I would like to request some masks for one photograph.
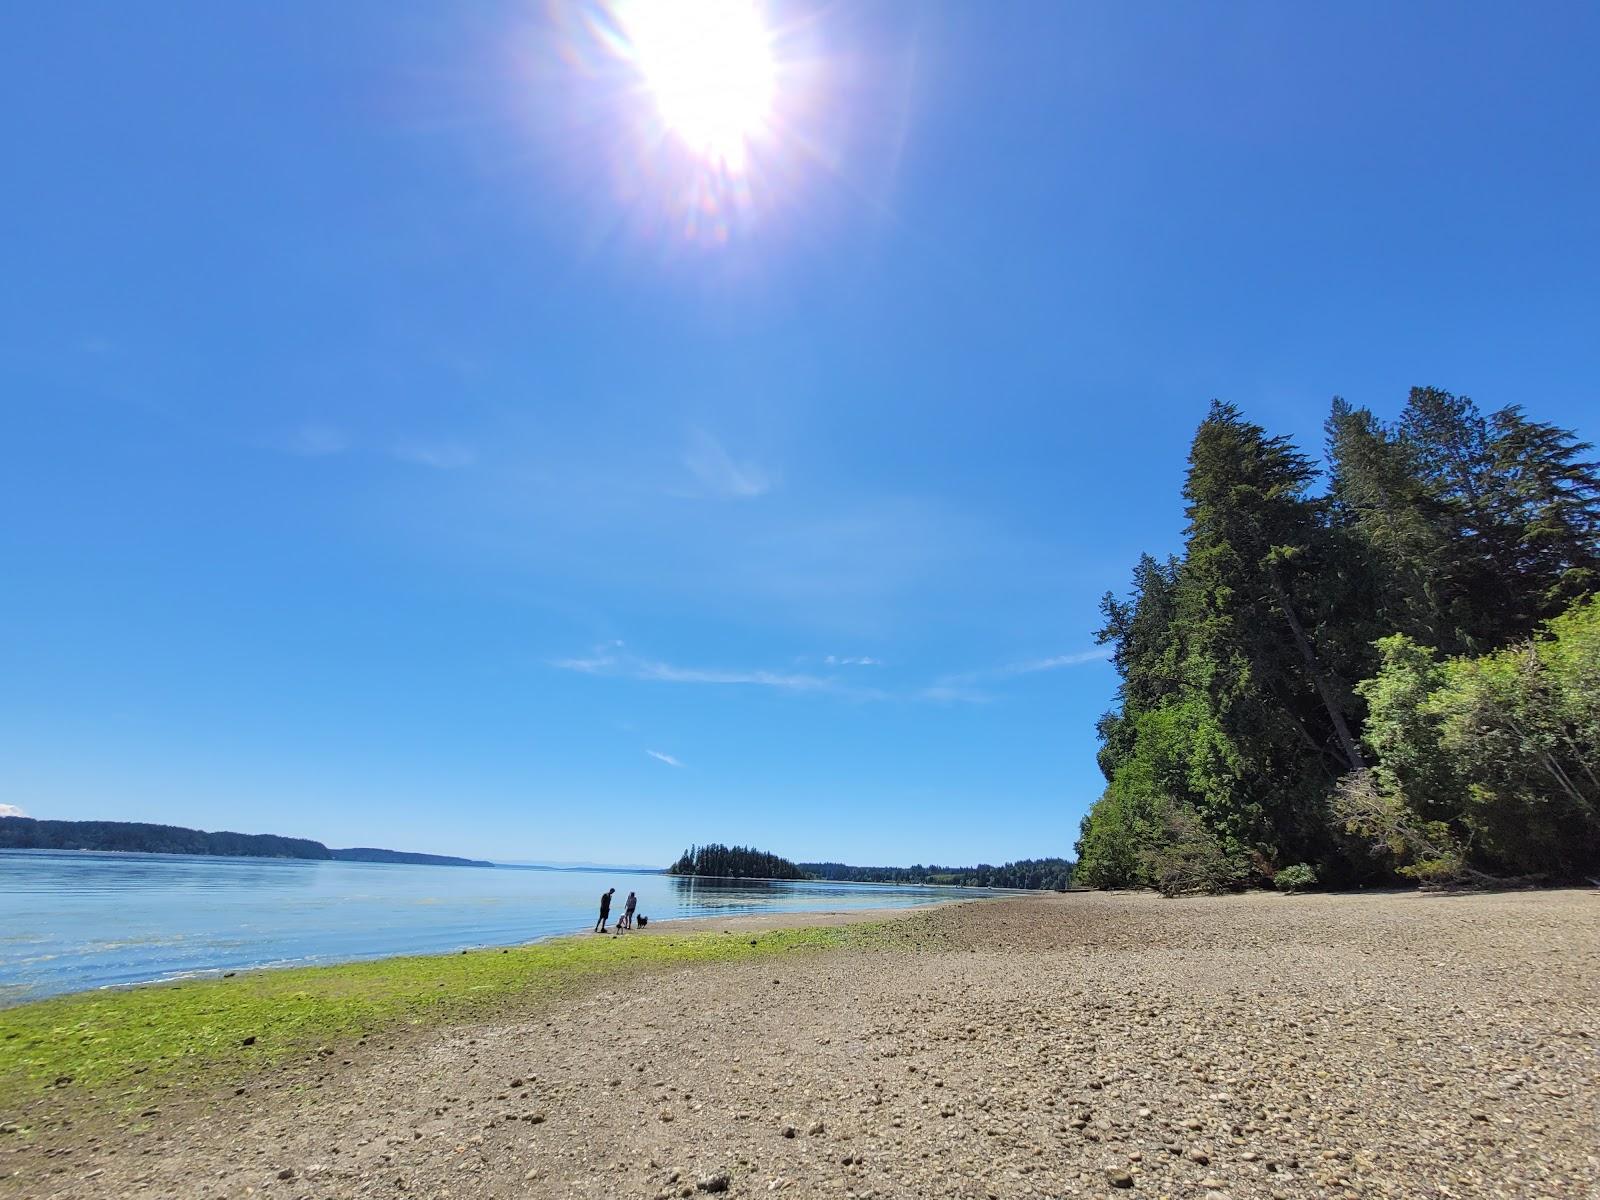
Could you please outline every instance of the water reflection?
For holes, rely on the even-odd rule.
[[[51,893],[63,888],[88,892],[112,892],[158,888],[177,890],[204,890],[245,886],[257,889],[305,887],[312,882],[316,860],[229,858],[215,856],[84,851],[20,850],[4,852],[8,858],[14,855],[41,863],[40,869],[7,871],[3,880],[4,892],[14,893],[32,888]],[[220,863],[228,867],[226,874],[215,870]]]
[[[926,891],[947,891],[951,889],[914,889],[892,884],[851,884],[822,881],[805,881],[667,876],[684,915],[736,915],[769,911],[834,908],[898,907],[908,903],[926,903]],[[917,893],[916,899],[909,901],[904,896],[909,891]]]
[[[487,868],[49,851],[0,851],[0,1005],[65,991],[269,965],[305,964],[523,942],[587,929],[595,920],[600,894],[608,887],[638,892],[639,911],[654,923],[674,918],[801,910],[898,907],[972,892],[954,889],[800,881],[693,879],[650,872]]]

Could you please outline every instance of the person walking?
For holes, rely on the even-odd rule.
[[[614,886],[601,895],[600,902],[599,917],[596,923],[595,932],[605,933],[610,912],[611,898],[615,891]]]
[[[618,927],[631,931],[633,927],[633,919],[637,904],[636,893],[630,891],[626,899],[623,917]]]

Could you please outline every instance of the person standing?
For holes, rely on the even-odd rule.
[[[611,899],[615,891],[614,886],[601,895],[600,902],[599,917],[595,927],[595,932],[605,933],[610,911]]]
[[[635,910],[637,906],[636,892],[630,891],[626,899],[623,917],[619,927],[631,931],[633,927],[633,921]]]

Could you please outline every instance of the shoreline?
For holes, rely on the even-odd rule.
[[[0,1008],[0,1124],[13,1124],[37,1105],[79,1115],[136,1107],[147,1093],[169,1087],[168,1077],[181,1076],[181,1087],[206,1089],[254,1070],[271,1069],[323,1044],[380,1035],[413,1036],[499,1015],[530,1011],[560,995],[611,978],[773,955],[827,950],[865,939],[870,932],[934,908],[981,901],[976,897],[878,909],[817,910],[664,920],[632,933],[567,932],[513,945],[476,947],[447,953],[385,956],[328,964],[254,968],[59,994]],[[62,1028],[73,1028],[81,1037],[68,1043],[58,1036]]]
[[[614,1195],[665,1200],[708,1193],[912,1197],[1194,1197],[1198,1200],[1300,1200],[1407,1195],[1558,1200],[1597,1191],[1600,987],[1587,968],[1600,950],[1600,904],[1588,889],[1497,893],[1248,894],[1167,900],[1143,893],[1040,893],[869,914],[769,914],[784,930],[716,917],[642,937],[581,935],[530,947],[380,963],[124,992],[100,1015],[122,1023],[93,1026],[94,1006],[71,1000],[31,1028],[32,1054],[98,1053],[113,1070],[39,1087],[26,1113],[0,1112],[0,1196],[105,1200],[137,1195],[257,1195],[262,1200],[353,1200],[395,1193],[466,1200]],[[260,1027],[254,1046],[208,1060],[195,1054],[310,992],[346,1021]],[[162,1041],[163,1022],[188,1014],[195,1024]],[[0,1106],[23,1101],[0,1073]]]
[[[653,871],[638,885],[592,868],[558,871],[540,867],[507,867],[498,878],[481,872],[456,895],[457,877],[432,865],[336,861],[332,867],[370,872],[377,883],[341,882],[322,886],[324,893],[360,892],[365,906],[347,913],[297,907],[300,888],[291,889],[281,916],[251,911],[252,887],[269,886],[283,870],[298,879],[301,868],[320,864],[306,860],[46,849],[0,850],[0,887],[18,908],[13,914],[25,932],[0,959],[0,1011],[61,996],[223,977],[241,972],[341,965],[391,957],[520,946],[588,931],[595,909],[577,898],[586,877],[639,887],[643,911],[663,930],[673,921],[722,913],[725,902],[736,911],[830,911],[863,905],[862,912],[993,894],[958,889],[808,881],[786,889],[742,881],[725,890],[718,880],[675,880]],[[103,901],[67,925],[56,920],[43,888],[59,877],[68,882],[107,863],[113,882],[124,878],[123,867],[146,860],[177,864],[174,879],[187,883],[187,864],[202,863],[200,879],[222,883],[245,878],[246,890],[219,919],[166,910],[137,896],[128,912]],[[25,863],[40,860],[75,860],[79,866],[36,870]],[[426,888],[428,909],[410,910],[418,888]],[[271,873],[234,875],[235,868],[255,868]],[[548,883],[548,879],[575,876],[579,882]],[[7,875],[8,859],[19,874]],[[276,890],[264,902],[277,903]]]
[[[612,927],[602,936],[583,926],[560,930],[517,941],[472,943],[447,949],[377,954],[345,958],[206,967],[153,978],[110,983],[6,1001],[0,991],[0,1025],[4,1024],[4,1013],[26,1006],[74,998],[211,981],[269,972],[322,970],[418,958],[446,958],[462,954],[525,949],[571,938],[707,932],[716,930],[751,929],[769,931],[831,927],[888,920],[895,917],[949,904],[974,903],[1017,893],[990,888],[989,894],[929,900],[923,903],[868,908],[810,909],[653,919],[645,928],[619,933]],[[110,851],[85,853],[123,853]]]

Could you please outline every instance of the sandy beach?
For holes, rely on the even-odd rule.
[[[598,977],[534,1010],[499,1019],[336,1044],[254,1077],[153,1106],[137,1120],[57,1120],[0,1139],[0,1193],[37,1198],[170,1197],[659,1197],[709,1194],[871,1197],[1593,1197],[1600,1189],[1600,893],[1563,891],[1451,896],[1392,893],[1160,900],[1144,894],[1034,894],[899,913],[847,948]],[[750,921],[703,922],[729,939],[752,933]],[[860,913],[757,919],[762,922],[862,920]]]

